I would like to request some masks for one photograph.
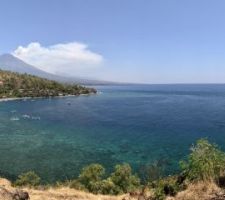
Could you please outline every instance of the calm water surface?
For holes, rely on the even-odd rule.
[[[162,159],[167,161],[165,174],[171,174],[179,170],[178,161],[188,155],[190,145],[198,138],[205,137],[218,144],[225,150],[225,85],[134,85],[132,86],[102,86],[97,88],[101,93],[97,95],[48,99],[41,99],[22,101],[0,102],[0,174],[12,178],[23,172],[30,170],[36,171],[45,181],[49,182],[68,179],[76,177],[82,167],[91,163],[101,163],[110,171],[116,163],[129,162],[137,173],[143,165]]]

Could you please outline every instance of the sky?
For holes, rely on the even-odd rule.
[[[21,59],[41,69],[49,72],[63,75],[84,77],[104,80],[140,83],[225,83],[225,0],[100,0],[0,0],[0,54],[11,53]]]

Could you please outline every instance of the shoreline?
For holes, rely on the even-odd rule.
[[[57,96],[41,97],[16,97],[4,98],[0,98],[0,103],[3,102],[14,101],[18,100],[22,100],[26,101],[24,100],[37,99],[45,99],[60,98],[72,97],[87,96],[95,94],[99,94],[99,92],[95,93],[85,94],[73,95]]]
[[[27,98],[22,97],[22,98],[13,97],[11,98],[1,98],[0,101],[1,102],[13,101],[17,100],[30,99],[29,97]]]

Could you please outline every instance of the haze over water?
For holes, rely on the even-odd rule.
[[[97,86],[100,93],[96,95],[47,99],[39,99],[23,101],[0,102],[0,164],[0,173],[13,178],[23,172],[34,170],[47,182],[69,179],[77,176],[81,168],[90,163],[101,163],[110,171],[116,163],[129,162],[137,173],[142,166],[163,159],[167,163],[165,174],[172,174],[179,170],[178,161],[185,158],[189,152],[189,146],[199,138],[206,137],[211,141],[221,145],[225,143],[225,85],[132,85],[130,86]]]

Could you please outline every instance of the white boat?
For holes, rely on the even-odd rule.
[[[25,114],[21,116],[25,119],[30,119],[31,117],[29,115]]]
[[[11,117],[10,120],[13,121],[18,121],[21,120],[17,117]]]
[[[38,116],[32,116],[31,119],[34,120],[39,120],[42,119]]]

